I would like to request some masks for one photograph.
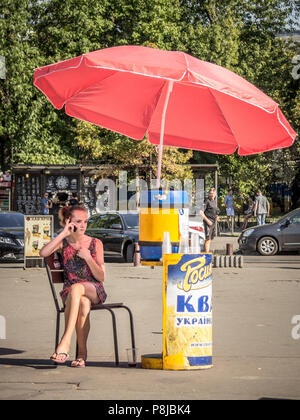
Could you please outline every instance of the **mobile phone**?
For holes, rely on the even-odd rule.
[[[77,230],[77,227],[75,225],[73,231],[74,232],[78,231]]]

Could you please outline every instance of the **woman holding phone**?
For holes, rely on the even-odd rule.
[[[78,205],[68,207],[64,207],[60,212],[61,223],[64,228],[60,233],[41,249],[40,254],[43,257],[48,257],[55,251],[61,252],[64,272],[64,285],[61,295],[63,301],[65,305],[65,331],[61,340],[56,350],[50,358],[57,363],[65,363],[69,358],[69,353],[72,335],[76,328],[78,348],[78,358],[70,364],[73,367],[85,367],[87,356],[87,341],[90,328],[89,313],[92,304],[104,303],[106,295],[103,285],[105,275],[105,271],[103,251],[103,243],[99,240],[85,235],[88,217],[86,209]]]

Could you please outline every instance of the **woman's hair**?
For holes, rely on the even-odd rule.
[[[72,206],[66,206],[61,208],[58,215],[60,220],[61,225],[64,226],[66,225],[66,220],[67,220],[72,217],[74,211],[82,211],[87,212],[87,210],[82,206],[78,205],[74,205]]]

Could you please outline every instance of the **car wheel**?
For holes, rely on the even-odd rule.
[[[264,237],[260,239],[257,246],[257,249],[260,254],[264,256],[270,256],[275,255],[278,251],[278,246],[277,242],[274,238],[270,237]]]
[[[134,245],[135,244],[132,243],[128,244],[125,250],[125,256],[124,254],[125,260],[126,262],[131,263],[133,262],[134,252]]]

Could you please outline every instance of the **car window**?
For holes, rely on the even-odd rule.
[[[123,215],[123,216],[128,229],[135,229],[139,228],[139,215],[137,214],[127,214]]]
[[[108,215],[102,215],[92,219],[91,218],[88,224],[88,229],[103,229],[108,228],[109,223],[109,219]]]
[[[24,226],[24,216],[21,214],[0,214],[0,228],[16,228],[20,227],[23,228]]]
[[[121,219],[119,215],[109,215],[109,218],[107,224],[107,228],[110,229],[116,229],[116,227],[112,225],[120,225],[120,230],[122,227],[122,223]]]
[[[95,225],[97,221],[97,217],[93,217],[89,219],[88,222],[87,228],[90,229],[90,228],[94,228]]]
[[[298,213],[296,213],[292,218],[291,216],[290,222],[293,224],[300,224],[300,212]]]

